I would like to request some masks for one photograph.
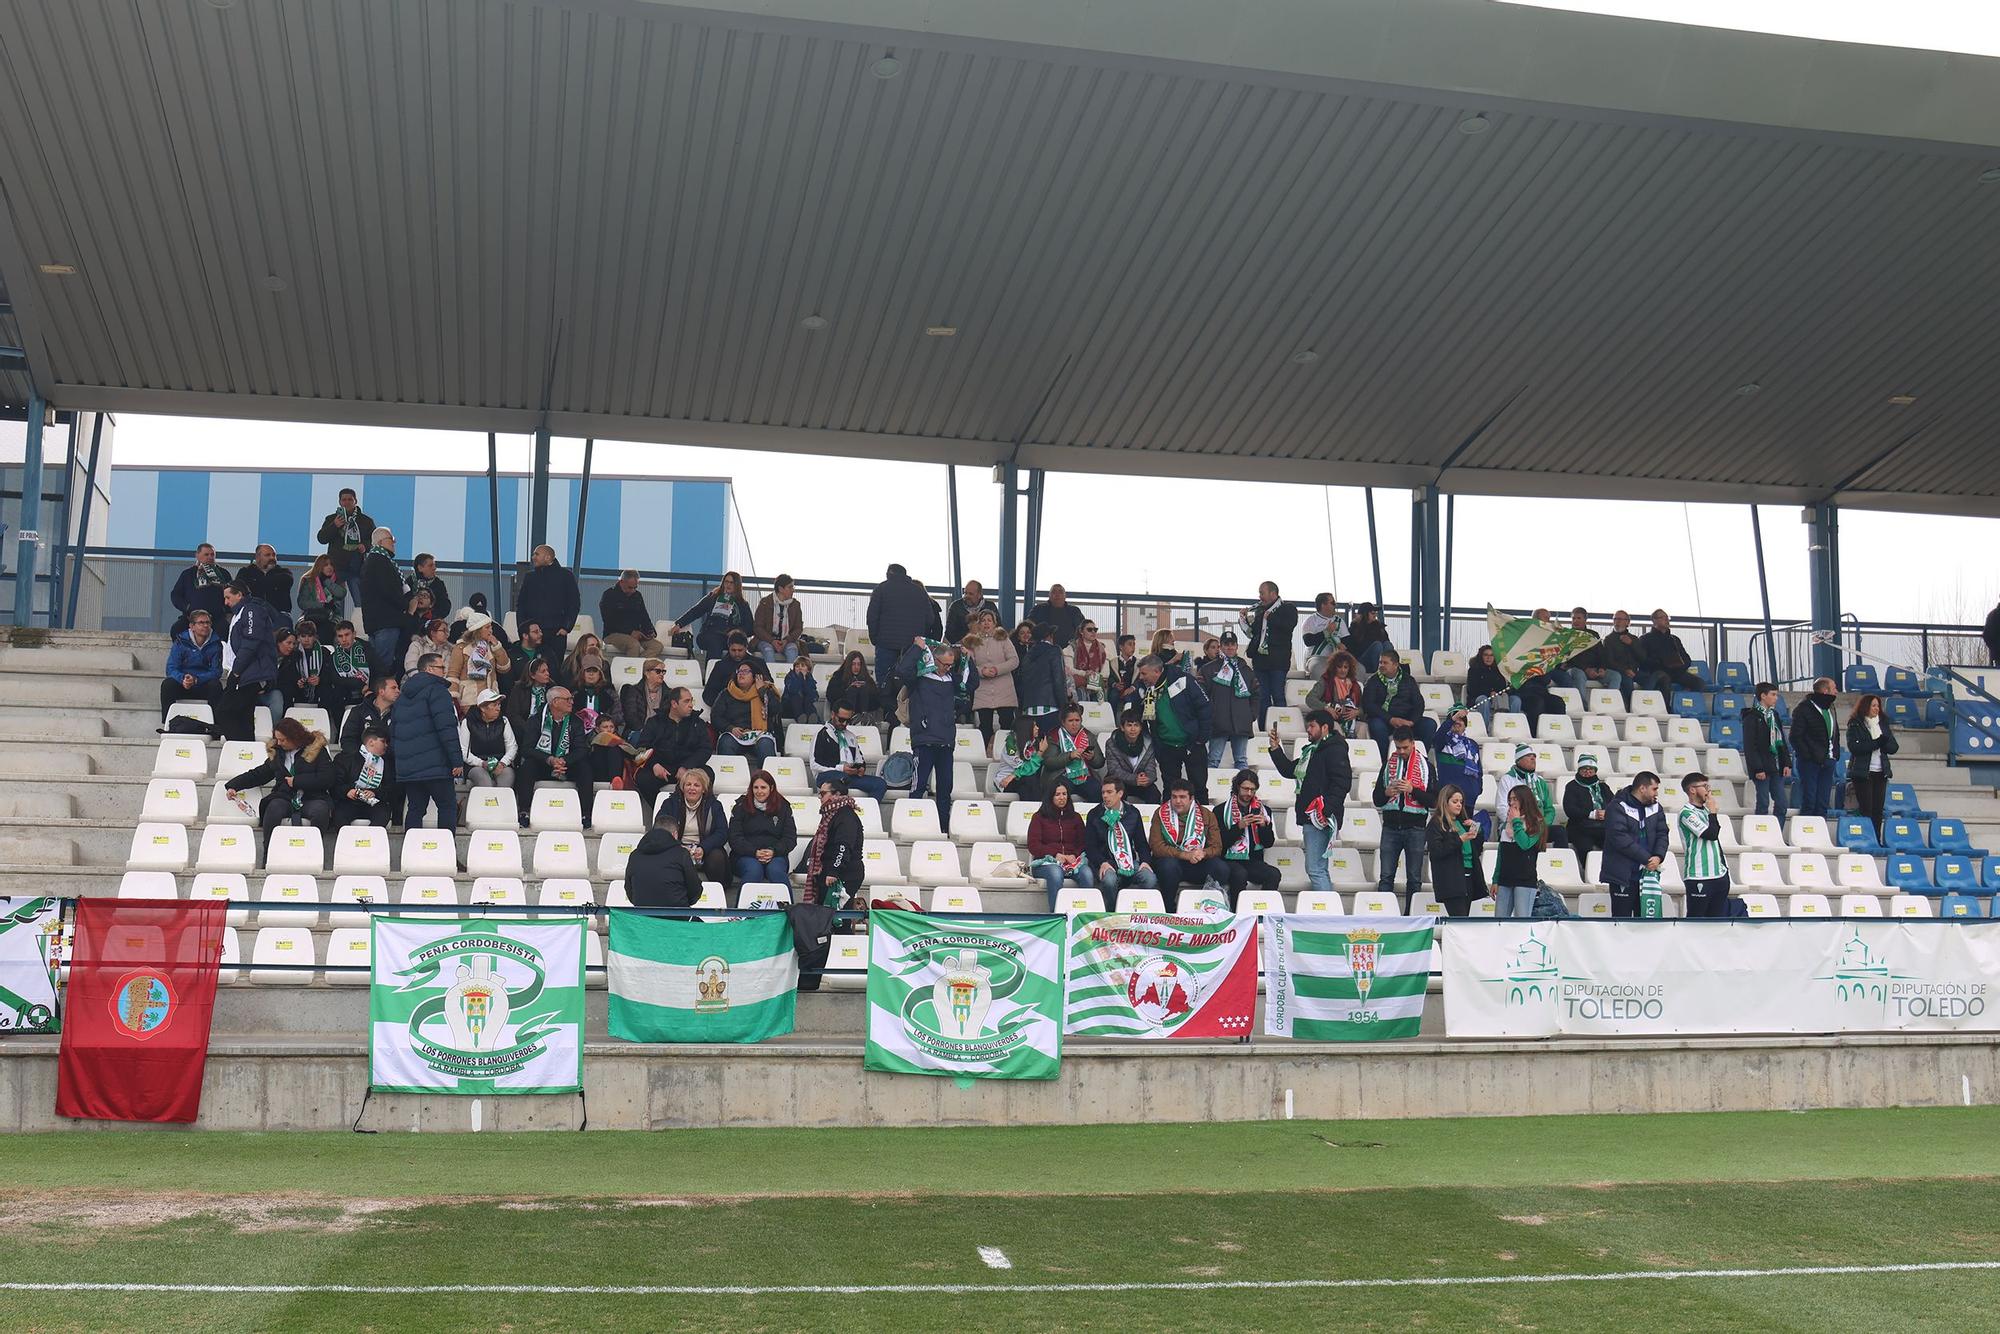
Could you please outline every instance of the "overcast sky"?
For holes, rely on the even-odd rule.
[[[1051,473],[1047,486],[1041,578],[1078,589],[1211,596],[1250,595],[1260,579],[1275,578],[1289,598],[1331,589],[1347,601],[1373,596],[1362,490]],[[1458,606],[1571,606],[1749,617],[1760,615],[1750,511],[1744,506],[1459,497],[1452,601]],[[707,476],[733,478],[754,574],[873,580],[894,560],[935,588],[950,579],[945,468],[933,465],[598,441],[592,466],[599,475]],[[2000,593],[2000,568],[1993,559],[2000,521],[1843,511],[1843,610],[1875,620],[1980,621]],[[484,473],[483,435],[134,416],[121,416],[115,449],[119,464],[301,467],[329,458],[363,470],[440,469]],[[1773,614],[1781,622],[1809,617],[1807,543],[1797,506],[1764,506],[1762,514]],[[984,468],[958,470],[966,575],[996,583],[999,489]],[[1408,600],[1410,505],[1405,490],[1376,491],[1384,595],[1391,603]],[[502,468],[527,469],[531,451],[526,437],[502,437]],[[581,468],[581,441],[558,440],[553,450],[557,470]]]

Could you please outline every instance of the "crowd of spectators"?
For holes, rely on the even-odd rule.
[[[668,623],[656,621],[632,570],[600,593],[596,634],[577,634],[582,590],[549,546],[537,547],[515,593],[517,636],[510,636],[476,593],[460,608],[428,552],[399,566],[396,539],[344,491],[317,533],[326,550],[295,580],[266,544],[232,577],[205,543],[173,586],[177,619],[161,686],[162,713],[184,699],[210,703],[219,735],[249,739],[255,709],[319,705],[331,721],[326,735],[285,717],[270,731],[267,762],[228,780],[231,794],[266,788],[258,815],[267,831],[290,819],[322,825],[457,823],[460,786],[512,788],[525,827],[537,785],[573,787],[586,820],[599,785],[635,789],[658,816],[634,855],[646,879],[748,883],[785,877],[800,842],[790,809],[767,770],[792,722],[814,727],[810,761],[823,812],[806,857],[807,893],[839,897],[859,890],[859,834],[840,819],[858,794],[932,796],[948,834],[959,726],[977,726],[991,758],[991,788],[1041,805],[1028,826],[1030,868],[1055,901],[1064,886],[1210,887],[1227,896],[1276,887],[1275,824],[1249,753],[1298,665],[1308,679],[1302,740],[1290,748],[1270,729],[1267,764],[1293,781],[1308,880],[1320,891],[1354,783],[1348,741],[1369,738],[1383,757],[1368,799],[1381,826],[1378,889],[1415,896],[1429,880],[1451,914],[1488,894],[1508,916],[1533,913],[1540,855],[1552,846],[1598,853],[1617,916],[1630,916],[1666,851],[1658,775],[1643,772],[1616,789],[1584,748],[1558,807],[1531,745],[1518,746],[1491,815],[1473,809],[1483,781],[1480,746],[1466,733],[1470,714],[1561,712],[1551,689],[1672,690],[1700,684],[1664,610],[1637,636],[1620,610],[1600,636],[1581,607],[1569,619],[1587,645],[1544,677],[1510,680],[1484,645],[1442,723],[1435,721],[1373,604],[1344,619],[1328,593],[1303,617],[1270,580],[1196,655],[1165,629],[1142,651],[1134,635],[1105,632],[1057,585],[1015,626],[974,580],[943,605],[899,564],[870,593],[865,620],[874,656],[850,651],[820,686],[802,605],[787,575],[754,603],[733,571]],[[1825,814],[1844,740],[1856,808],[1878,821],[1896,742],[1877,697],[1864,697],[1842,729],[1825,679],[1785,722],[1768,683],[1742,713],[1745,763],[1760,814],[1784,810],[1795,779],[1802,814]],[[1703,912],[1727,908],[1727,867],[1694,849],[1689,879]],[[741,756],[752,771],[747,792],[726,811],[713,792],[712,756]],[[705,661],[701,691],[666,684],[666,653],[685,650]],[[906,724],[910,753],[876,765],[877,741]],[[1109,705],[1116,727],[1102,738],[1084,726],[1084,701]],[[643,658],[638,682],[614,687],[612,658]],[[1714,814],[1705,780],[1684,776],[1690,807]],[[1687,839],[1713,839],[1714,820],[1687,827]],[[1482,853],[1496,849],[1490,886]]]

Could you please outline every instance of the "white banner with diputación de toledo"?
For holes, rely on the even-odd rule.
[[[1737,921],[1722,923],[1537,921],[1456,927],[1444,936],[1444,1009],[1449,1037],[1510,1037],[1778,1033],[2000,1031],[2000,924],[1829,919],[1778,923]]]

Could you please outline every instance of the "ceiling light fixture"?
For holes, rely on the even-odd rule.
[[[1889,404],[1900,407],[1913,405],[1917,400],[1915,394],[1902,393],[1891,396],[1888,400]]]
[[[207,0],[207,3],[212,7],[219,9],[228,9],[234,7],[236,0]]]
[[[902,62],[892,54],[886,54],[875,62],[872,68],[874,75],[879,79],[887,80],[895,77],[902,71]]]
[[[2000,167],[1993,167],[1982,172],[1978,178],[1981,183],[1990,184],[2000,183]]]
[[[264,286],[269,292],[278,293],[285,291],[288,286],[287,280],[277,274],[267,274],[263,281]]]
[[[1492,123],[1481,114],[1476,114],[1459,122],[1456,128],[1462,134],[1473,136],[1484,134],[1491,128]]]
[[[37,265],[38,272],[50,276],[74,276],[78,271],[76,265],[65,263],[44,263]]]
[[[818,331],[826,327],[827,321],[824,317],[818,314],[811,314],[801,319],[801,327],[808,331]]]
[[[1739,396],[1749,396],[1758,393],[1762,385],[1755,382],[1747,382],[1737,386],[1734,392]]]
[[[1294,364],[1303,365],[1310,365],[1318,360],[1317,352],[1309,348],[1295,352],[1290,359]]]
[[[958,331],[957,326],[945,325],[927,326],[925,331],[927,336],[938,338],[947,338],[954,337]]]

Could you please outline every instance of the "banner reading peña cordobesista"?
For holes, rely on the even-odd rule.
[[[484,919],[471,921],[375,917],[371,995],[371,1087],[378,1091],[487,1095],[576,1092],[581,1089],[584,924],[581,920],[537,921]]]
[[[1060,1072],[1063,1015],[1065,919],[1054,917],[1002,923],[953,922],[916,913],[879,909],[871,913],[867,993],[869,1022],[863,1067],[877,1071],[972,1078],[1053,1079]]]

